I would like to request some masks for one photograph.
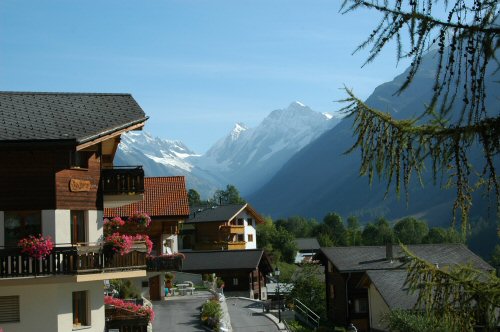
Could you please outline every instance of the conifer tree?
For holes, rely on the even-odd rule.
[[[366,63],[372,62],[390,42],[395,42],[397,49],[396,60],[408,59],[412,61],[406,79],[396,94],[403,92],[411,84],[421,65],[425,54],[430,50],[435,51],[436,63],[436,76],[431,100],[427,100],[422,114],[417,118],[398,120],[389,114],[370,107],[356,97],[352,91],[346,88],[347,95],[345,110],[354,120],[354,130],[357,140],[351,150],[361,149],[361,173],[369,176],[370,183],[374,174],[387,178],[387,192],[393,183],[399,196],[401,187],[407,192],[411,175],[416,174],[419,178],[424,168],[424,160],[430,160],[435,183],[440,176],[444,176],[445,183],[456,187],[456,197],[453,209],[453,223],[460,214],[462,230],[464,235],[472,202],[472,192],[481,185],[494,194],[497,213],[500,206],[500,187],[497,172],[500,143],[500,114],[498,100],[491,103],[494,109],[487,109],[486,83],[488,76],[498,74],[498,60],[495,56],[500,45],[499,31],[498,0],[384,0],[344,0],[341,12],[347,13],[361,9],[367,9],[381,13],[382,18],[357,51],[371,46]],[[474,167],[470,161],[471,150],[478,145],[482,148],[482,165]],[[439,15],[444,8],[446,15]],[[499,91],[498,86],[492,91]]]

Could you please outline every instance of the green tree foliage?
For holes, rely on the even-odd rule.
[[[491,255],[491,257],[490,261],[491,265],[499,271],[500,267],[500,245],[496,245]]]
[[[233,185],[228,184],[225,190],[217,190],[210,201],[214,204],[243,204],[247,202],[241,197],[238,189]]]
[[[428,235],[429,230],[427,225],[424,221],[418,220],[412,217],[408,217],[397,221],[393,228],[395,239],[400,242],[404,244],[419,244],[423,243],[423,239]]]
[[[497,311],[500,306],[500,280],[495,274],[475,269],[468,265],[461,265],[449,267],[438,267],[417,257],[403,247],[404,251],[411,258],[407,269],[408,273],[406,284],[410,292],[418,295],[416,309],[423,312],[429,317],[435,317],[447,327],[449,331],[472,331],[475,325],[484,325],[487,331],[495,331],[500,322]]]
[[[422,243],[434,244],[445,243],[462,243],[463,239],[461,235],[453,228],[449,228],[447,229],[439,227],[433,227],[429,229],[428,234],[422,239]]]
[[[199,193],[194,189],[189,189],[188,192],[188,200],[189,206],[201,205],[201,198]]]
[[[347,245],[347,239],[346,235],[347,235],[346,229],[341,216],[336,213],[329,213],[323,218],[323,223],[318,225],[315,232],[318,236],[322,234],[327,234],[334,246],[343,246]]]
[[[347,237],[346,242],[351,246],[358,246],[362,244],[362,231],[361,227],[359,223],[359,219],[355,216],[350,216],[347,218],[347,222],[346,237]]]
[[[393,310],[388,313],[383,319],[390,331],[420,332],[424,331],[443,332],[449,332],[451,329],[440,320],[434,316],[429,316],[417,311]]]
[[[284,228],[280,227],[281,228],[277,228],[276,236],[273,238],[272,242],[273,248],[281,253],[282,260],[288,263],[294,263],[297,250],[297,245],[294,236]]]
[[[389,241],[392,241],[393,237],[393,232],[388,221],[384,218],[380,218],[374,222],[376,223],[368,223],[365,227],[362,233],[362,241],[364,245],[383,245]]]
[[[264,223],[257,225],[257,247],[266,250],[273,258],[275,262],[282,260],[288,263],[293,263],[297,252],[297,246],[294,235],[288,231],[283,227],[276,227],[271,218],[266,218]]]
[[[400,93],[410,86],[423,61],[423,57],[429,49],[435,49],[436,72],[432,96],[423,109],[423,113],[411,119],[397,120],[388,113],[369,107],[348,90],[345,111],[355,120],[353,125],[356,142],[350,151],[359,149],[361,153],[361,173],[369,176],[371,183],[374,173],[388,180],[387,191],[394,184],[398,195],[402,186],[408,196],[409,181],[414,173],[420,177],[424,169],[424,161],[429,160],[435,183],[440,175],[445,186],[456,186],[456,198],[452,215],[459,213],[462,224],[462,236],[466,234],[468,217],[472,203],[472,193],[479,186],[495,194],[497,213],[500,207],[500,185],[494,160],[500,152],[500,118],[497,102],[489,103],[497,109],[487,109],[485,84],[488,72],[497,73],[492,67],[499,65],[496,56],[499,45],[498,8],[499,2],[495,0],[475,1],[470,4],[462,0],[439,1],[419,0],[401,0],[381,2],[377,0],[344,0],[342,7],[344,13],[366,9],[380,13],[381,19],[357,50],[370,46],[370,54],[366,62],[371,62],[393,40],[397,46],[397,60],[410,58],[412,62],[405,81],[396,93]],[[472,152],[478,144],[482,149],[482,160],[476,165],[470,161]],[[448,14],[440,15],[444,11]]]
[[[313,235],[313,232],[318,223],[313,219],[309,219],[299,216],[293,216],[286,219],[279,219],[275,222],[277,227],[282,227],[291,233],[297,238],[305,237],[309,237]]]
[[[296,272],[294,281],[292,282],[293,288],[289,297],[298,299],[321,317],[326,317],[326,292],[324,278],[324,274],[320,266],[313,264],[305,264]]]

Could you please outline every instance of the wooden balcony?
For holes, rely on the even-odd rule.
[[[127,254],[121,255],[101,245],[91,245],[89,246],[75,246],[55,247],[49,256],[42,259],[36,259],[22,253],[20,248],[0,249],[0,278],[11,278],[37,276],[62,275],[72,275],[87,274],[107,272],[116,272],[136,270],[144,270],[146,267],[146,248],[132,251]]]
[[[180,271],[182,268],[183,257],[180,255],[176,255],[172,256],[168,255],[164,255],[162,256],[151,256],[147,258],[147,271]]]
[[[246,242],[228,242],[227,245],[227,249],[230,250],[241,250],[246,248]]]
[[[220,228],[221,230],[227,234],[244,234],[245,228],[245,226],[241,225],[222,225]]]
[[[116,166],[111,168],[105,168],[101,170],[101,180],[104,199],[104,207],[109,208],[117,207],[143,200],[144,186],[144,171],[141,166]]]

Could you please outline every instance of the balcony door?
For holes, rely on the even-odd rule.
[[[70,215],[71,215],[71,244],[83,243],[87,241],[87,229],[85,219],[85,211],[78,211],[73,210]]]

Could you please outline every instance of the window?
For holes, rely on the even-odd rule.
[[[249,234],[248,237],[248,242],[253,242],[253,234]]]
[[[0,323],[11,323],[20,322],[20,305],[19,296],[0,296]]]
[[[70,167],[73,168],[88,168],[88,162],[90,157],[92,153],[91,152],[75,151],[71,151],[70,154]]]
[[[251,218],[247,218],[247,222],[248,226],[254,226],[253,221],[253,219]]]
[[[368,299],[366,298],[358,298],[360,299],[355,299],[354,304],[354,312],[357,313],[367,313],[368,311]]]
[[[238,285],[238,278],[233,278],[233,285],[236,286]]]
[[[85,215],[84,211],[72,211],[70,212],[71,220],[71,243],[73,244],[86,242],[86,230]]]
[[[6,211],[5,214],[4,230],[5,238],[5,246],[16,246],[20,239],[27,237],[29,235],[37,235],[42,233],[41,224],[41,211]]]
[[[237,222],[239,226],[240,225],[244,225],[244,219],[242,218],[238,218]]]
[[[88,296],[87,291],[80,291],[78,292],[73,292],[72,297],[73,321],[73,327],[88,326],[90,325],[90,321],[88,315],[89,308],[88,307]]]
[[[240,242],[244,242],[244,234],[238,234],[237,241]]]
[[[329,295],[331,299],[334,299],[335,295],[334,285],[330,284],[330,293]]]

